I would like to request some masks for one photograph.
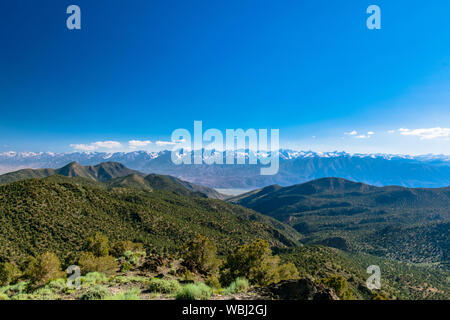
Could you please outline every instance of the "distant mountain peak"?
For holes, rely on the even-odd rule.
[[[171,152],[167,150],[157,152],[141,151],[108,153],[104,152],[45,153],[8,152],[0,153],[0,173],[10,172],[25,168],[51,168],[55,170],[75,161],[82,166],[94,166],[100,163],[120,163],[127,167],[147,174],[154,173],[173,176],[200,185],[216,188],[227,188],[250,189],[276,184],[283,186],[292,185],[324,177],[339,177],[378,186],[395,185],[410,187],[442,187],[450,185],[450,155],[425,155],[419,156],[384,154],[380,153],[368,154],[349,153],[344,151],[321,152],[286,149],[281,149],[278,153],[280,157],[278,174],[271,176],[262,176],[257,173],[262,165],[245,165],[241,166],[219,165],[186,165],[176,166],[171,159]],[[100,166],[105,174],[105,180],[116,176],[113,171],[127,171],[123,168],[111,164]],[[246,149],[241,149],[237,151],[248,159],[250,155],[262,156],[262,154]],[[89,174],[97,179],[96,172],[99,168],[93,168]]]
[[[79,162],[73,161],[69,163],[65,166],[60,169],[67,168],[77,168],[82,166],[78,163]]]
[[[313,187],[316,192],[365,192],[369,190],[372,190],[376,187],[362,183],[349,180],[343,178],[333,177],[324,177],[326,178],[321,178],[308,182],[292,186],[287,188],[299,189],[307,187]]]

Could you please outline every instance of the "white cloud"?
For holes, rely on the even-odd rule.
[[[128,142],[130,147],[133,148],[144,147],[152,143],[148,140],[143,141],[139,140],[131,140]]]
[[[395,133],[395,130],[388,130],[388,133],[391,134]]]
[[[96,147],[92,145],[80,144],[70,144],[70,147],[77,150],[84,151],[93,151],[97,148]]]
[[[178,143],[183,143],[187,140],[183,139],[179,139],[181,140],[173,141],[156,141],[156,144],[159,146],[172,146],[177,144]]]
[[[350,132],[346,132],[343,134],[347,135],[355,137],[353,138],[362,139],[367,139],[371,137],[371,136],[375,134],[376,133],[372,131],[368,131],[366,135],[364,134],[359,134],[358,136],[358,132],[355,130],[354,130]]]
[[[176,143],[177,142],[167,141],[156,141],[156,144],[159,146],[166,146],[175,145]]]
[[[119,148],[121,147],[121,143],[116,141],[100,141],[93,143],[93,145],[99,148],[106,148],[108,149]]]
[[[435,128],[410,129],[402,128],[398,129],[401,135],[410,136],[414,136],[418,137],[422,140],[428,140],[440,138],[449,138],[450,136],[450,128],[443,128],[437,127]]]
[[[96,150],[100,148],[110,149],[119,148],[121,147],[121,143],[116,141],[99,141],[89,144],[72,144],[69,146],[76,150],[85,151],[92,151]]]

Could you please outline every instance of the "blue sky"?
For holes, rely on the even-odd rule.
[[[0,6],[0,151],[43,151],[68,152],[76,150],[116,151],[131,150],[129,141],[135,141],[135,149],[158,149],[164,146],[156,141],[167,141],[175,128],[193,129],[193,120],[202,120],[205,128],[231,129],[238,128],[280,128],[281,147],[329,151],[405,153],[450,153],[450,2],[446,0],[417,1],[413,0],[382,1],[378,0],[291,0],[189,0],[70,1],[2,0]],[[80,5],[82,18],[82,30],[66,29],[66,7],[71,4]],[[381,7],[382,30],[368,30],[366,8],[373,3]]]

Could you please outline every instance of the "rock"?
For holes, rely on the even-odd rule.
[[[315,284],[312,280],[308,279],[300,279],[298,280],[289,280],[280,282],[266,287],[264,290],[275,299],[282,300],[340,300],[336,293],[332,289],[328,288],[321,284]]]

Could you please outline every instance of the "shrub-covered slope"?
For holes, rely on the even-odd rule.
[[[299,235],[295,230],[272,219],[248,209],[221,201],[197,197],[188,197],[169,191],[147,191],[121,188],[107,189],[106,185],[79,178],[75,179],[58,176],[42,179],[31,179],[0,186],[0,260],[13,259],[20,256],[33,255],[46,251],[52,251],[62,256],[79,250],[86,237],[100,230],[113,240],[131,240],[140,242],[159,250],[163,248],[177,248],[197,232],[214,239],[222,253],[237,245],[259,238],[266,239],[274,246],[294,246]]]
[[[395,186],[377,187],[337,178],[325,178],[288,187],[271,186],[230,199],[231,202],[237,203],[280,220],[289,224],[305,236],[305,243],[320,243],[342,249],[369,253],[390,258],[415,262],[444,262],[449,260],[450,244],[449,224],[450,220],[450,188],[428,189],[413,189]]]

